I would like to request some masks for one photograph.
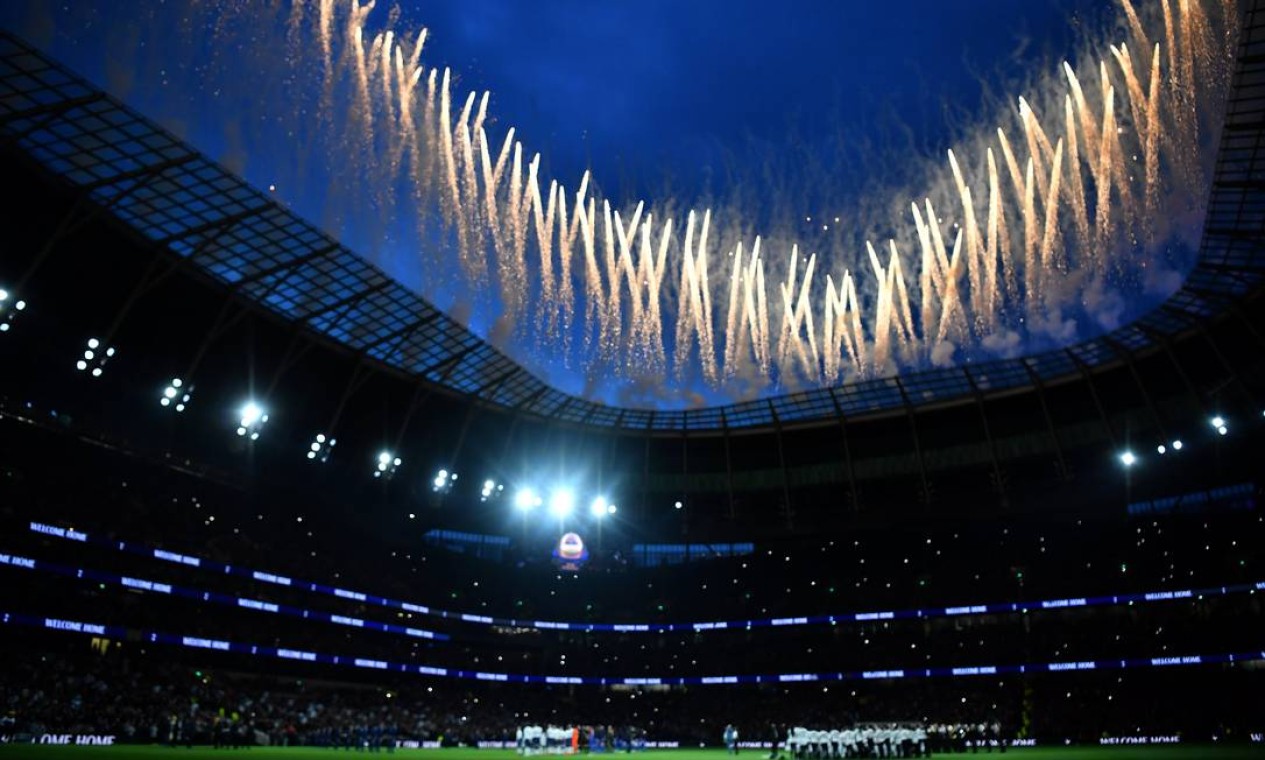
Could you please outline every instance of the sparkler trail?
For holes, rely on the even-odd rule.
[[[1228,76],[1238,15],[1234,0],[1120,0],[1119,39],[1089,39],[1079,65],[1066,62],[1008,107],[1001,123],[964,136],[922,188],[909,188],[896,201],[900,219],[839,221],[832,246],[775,228],[754,234],[749,209],[724,201],[675,213],[676,201],[621,201],[606,195],[587,172],[573,185],[552,177],[511,126],[498,135],[487,92],[462,93],[454,72],[429,68],[422,59],[428,31],[397,28],[398,12],[388,12],[384,29],[371,31],[375,3],[346,0],[293,0],[284,17],[295,66],[320,70],[319,123],[339,132],[339,174],[362,179],[382,216],[411,203],[426,275],[424,292],[454,286],[497,317],[494,342],[527,341],[540,353],[594,376],[699,379],[724,394],[756,391],[828,384],[962,360],[959,349],[1002,345],[1007,334],[1061,333],[1069,312],[1085,308],[1083,289],[1138,275],[1152,260],[1148,249],[1174,236],[1165,209],[1197,206]]]

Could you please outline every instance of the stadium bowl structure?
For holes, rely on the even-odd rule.
[[[1258,419],[1261,371],[1260,288],[1265,269],[1265,105],[1256,93],[1265,83],[1265,16],[1251,8],[1245,16],[1197,264],[1175,296],[1140,319],[1092,341],[1033,356],[895,376],[743,403],[678,411],[617,408],[563,393],[545,383],[354,253],[145,118],[14,37],[0,36],[0,132],[6,164],[31,192],[8,207],[9,227],[22,229],[0,275],[41,308],[85,317],[75,330],[100,333],[164,375],[197,384],[196,410],[262,395],[278,418],[262,445],[306,451],[314,433],[337,436],[343,461],[367,461],[385,446],[408,462],[435,462],[460,470],[482,469],[522,480],[521,469],[535,467],[518,449],[548,439],[555,469],[569,456],[596,476],[613,467],[642,474],[621,504],[688,503],[688,513],[733,516],[743,509],[744,493],[765,493],[789,524],[798,504],[845,503],[851,512],[894,495],[925,506],[986,482],[990,505],[1007,505],[1016,493],[1079,471],[1078,460],[1105,462],[1130,445],[1148,451],[1177,439],[1211,413]],[[45,349],[70,339],[65,321],[38,339]],[[132,364],[131,389],[161,383]],[[243,347],[249,363],[248,387],[241,386]],[[41,329],[32,317],[28,340]]]

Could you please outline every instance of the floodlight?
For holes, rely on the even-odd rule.
[[[674,508],[678,510],[682,509],[684,504],[680,501],[676,501],[674,504]]]
[[[607,515],[614,515],[617,511],[617,506],[614,504],[607,504]]]
[[[1131,467],[1137,462],[1137,458],[1133,452],[1127,450],[1119,455],[1120,462],[1126,467]]]
[[[160,405],[164,407],[174,406],[177,412],[182,412],[190,401],[193,390],[192,386],[185,388],[184,383],[180,378],[173,378],[164,389],[159,399]]]
[[[11,329],[12,323],[15,320],[17,313],[25,309],[26,305],[25,301],[19,299],[15,300],[14,295],[10,291],[0,288],[0,332],[7,332]]]
[[[318,460],[322,462],[328,461],[329,457],[332,452],[332,448],[336,445],[336,440],[332,437],[328,437],[323,433],[317,433],[310,445],[306,455],[309,460]]]
[[[248,427],[252,426],[259,421],[265,416],[262,409],[253,401],[244,405],[241,411],[241,426]]]
[[[87,348],[83,351],[82,358],[76,361],[75,366],[78,371],[84,372],[90,370],[90,375],[95,378],[101,377],[105,366],[115,353],[115,348],[107,346],[103,347],[101,341],[94,337],[87,340]],[[20,301],[18,306],[24,305]]]
[[[1159,444],[1157,447],[1157,454],[1163,455],[1167,453],[1167,447],[1163,444]]]
[[[388,450],[384,450],[378,454],[374,477],[378,478],[385,477],[390,478],[401,464],[401,459]]]
[[[551,494],[549,504],[549,510],[552,515],[559,518],[563,518],[571,514],[574,509],[575,501],[574,493],[569,489],[564,488],[556,490]]]
[[[264,408],[252,400],[244,404],[239,413],[239,426],[236,431],[238,436],[249,436],[252,441],[257,440],[264,425],[268,422],[269,416]]]
[[[1180,451],[1183,447],[1183,442],[1179,439],[1172,441],[1171,447],[1175,451]]]
[[[592,502],[590,506],[591,515],[600,518],[604,517],[608,512],[608,504],[605,498],[601,496],[597,496]]]
[[[524,488],[515,493],[514,502],[515,507],[521,510],[526,511],[533,509],[541,504],[541,500],[531,488]]]

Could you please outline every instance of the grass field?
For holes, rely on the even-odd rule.
[[[255,760],[326,760],[337,757],[401,757],[413,760],[517,760],[517,754],[511,750],[448,749],[399,750],[394,755],[350,752],[315,748],[258,748],[247,750],[220,750],[198,747],[192,749],[143,746],[92,747],[25,745],[0,745],[0,758],[17,758],[37,760],[155,760],[168,757],[189,760],[212,760],[216,758],[239,757]],[[1243,760],[1265,757],[1265,746],[1213,746],[1201,745],[1171,746],[1036,748],[1011,749],[1005,757],[1029,760]],[[656,750],[641,755],[656,760],[725,760],[726,754],[720,749],[709,750]],[[765,757],[763,753],[749,751],[740,756],[752,760]],[[938,755],[937,757],[975,757],[971,755]]]

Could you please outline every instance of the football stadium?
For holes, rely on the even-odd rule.
[[[949,3],[660,3],[173,0],[159,4],[29,0],[0,8],[0,546],[0,759],[399,756],[447,760],[648,753],[661,760],[902,758],[981,753],[1084,760],[1265,758],[1265,0],[959,0]]]

